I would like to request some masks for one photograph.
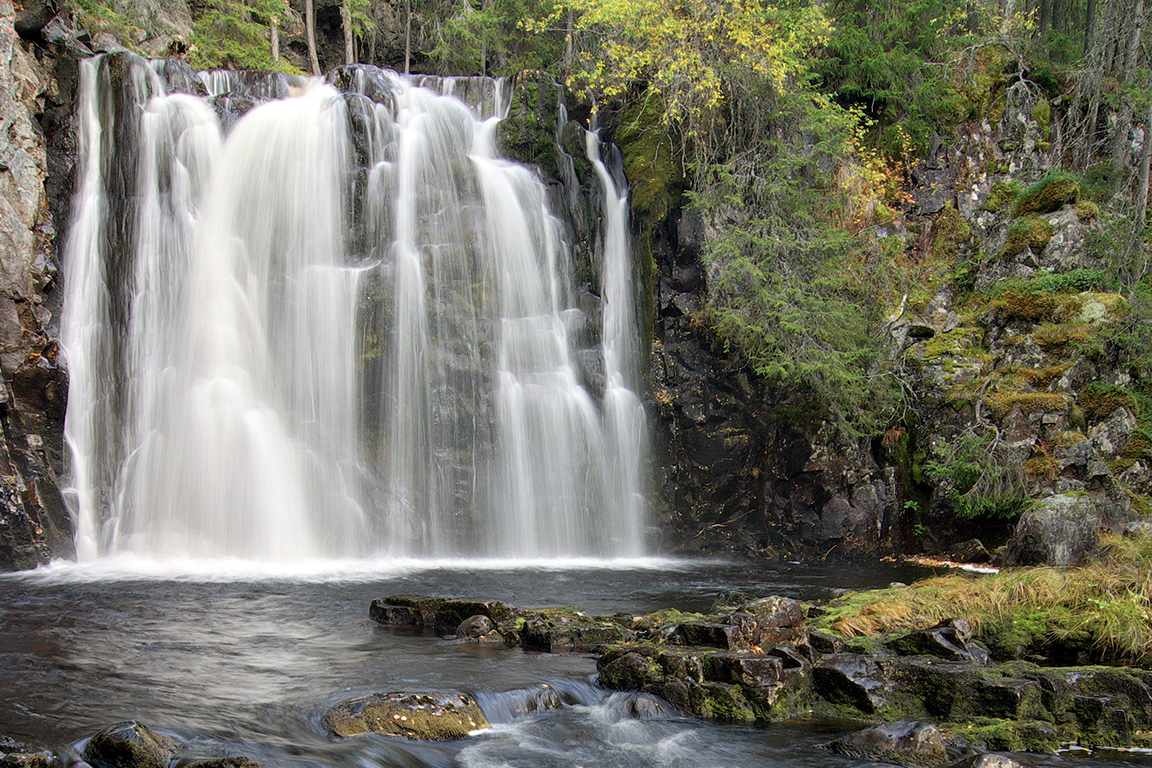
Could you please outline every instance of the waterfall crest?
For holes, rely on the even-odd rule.
[[[601,161],[599,139],[588,133],[587,154],[596,170],[602,233],[597,246],[603,321],[599,348],[579,350],[579,330],[592,321],[575,306],[567,230],[536,173],[499,156],[495,132],[508,107],[504,82],[409,79],[370,67],[347,68],[329,84],[292,78],[181,71],[172,65],[117,53],[83,62],[79,110],[81,151],[64,267],[67,287],[61,337],[71,383],[65,429],[79,557],[84,560],[127,551],[150,556],[233,557],[274,561],[375,555],[632,556],[644,553],[646,437],[625,191]],[[604,393],[592,392],[582,380],[578,355],[602,360]]]

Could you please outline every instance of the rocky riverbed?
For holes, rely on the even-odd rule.
[[[369,615],[380,624],[453,634],[462,642],[495,642],[552,652],[586,652],[596,655],[599,684],[609,689],[650,693],[685,715],[729,722],[767,723],[814,715],[884,727],[836,748],[846,753],[909,764],[943,764],[943,746],[1048,752],[1067,745],[1124,747],[1148,744],[1144,733],[1152,724],[1152,672],[1141,668],[1093,666],[1042,666],[1032,662],[992,658],[988,649],[971,638],[971,629],[963,619],[951,619],[931,628],[880,638],[848,640],[814,629],[810,623],[821,607],[776,595],[722,607],[709,614],[661,611],[642,616],[623,614],[592,616],[573,608],[518,609],[497,601],[462,600],[395,594],[372,602]],[[928,739],[908,722],[923,723],[938,735]]]

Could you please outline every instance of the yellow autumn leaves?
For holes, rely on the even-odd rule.
[[[793,75],[803,71],[805,54],[824,41],[832,28],[819,7],[784,9],[750,0],[569,0],[568,7],[577,14],[573,34],[587,33],[600,43],[585,52],[568,84],[584,96],[605,99],[619,98],[640,83],[663,97],[665,122],[678,124],[689,136],[698,131],[704,117],[730,98],[733,85],[751,75],[781,86]]]

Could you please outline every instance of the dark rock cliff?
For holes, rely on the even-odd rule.
[[[63,417],[66,400],[66,380],[58,361],[59,349],[54,339],[59,307],[57,284],[58,261],[55,249],[62,215],[58,204],[70,187],[66,172],[48,180],[56,157],[50,158],[50,144],[68,139],[58,131],[71,105],[67,79],[52,76],[53,58],[9,33],[0,38],[0,118],[5,126],[0,143],[0,327],[0,372],[4,378],[0,397],[0,569],[27,568],[46,560],[53,553],[67,553],[70,548],[70,525],[59,491],[59,476],[62,469]],[[0,3],[0,25],[12,31],[16,20],[11,2]]]

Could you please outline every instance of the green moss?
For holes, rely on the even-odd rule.
[[[1121,454],[1123,458],[1134,460],[1147,460],[1152,459],[1152,431],[1142,428],[1137,428],[1129,438]]]
[[[1075,211],[1079,220],[1083,222],[1090,221],[1097,219],[1099,215],[1099,208],[1098,204],[1090,200],[1080,200],[1075,205]]]
[[[1098,338],[1098,334],[1091,324],[1085,323],[1061,323],[1057,324],[1043,324],[1032,336],[1037,344],[1047,351],[1052,349],[1069,345],[1083,345]]]
[[[1000,255],[1003,258],[1015,256],[1028,249],[1037,254],[1041,253],[1051,239],[1054,233],[1053,226],[1045,220],[1033,217],[1019,220],[1013,223],[1008,229],[1008,239]]]
[[[1074,203],[1078,198],[1080,186],[1079,176],[1063,171],[1052,171],[1022,192],[1014,205],[1012,214],[1015,218],[1026,216],[1049,213],[1058,210],[1066,203]]]
[[[981,206],[982,211],[999,212],[1008,206],[1013,204],[1020,194],[1023,188],[1021,184],[1015,180],[997,181],[993,186],[988,197]]]
[[[983,359],[988,356],[983,346],[983,328],[960,327],[946,332],[938,333],[930,339],[916,345],[914,349],[916,356],[927,362],[939,363],[944,359],[962,358],[969,359]]]
[[[1040,99],[1031,111],[1031,115],[1040,130],[1045,142],[1050,142],[1052,137],[1051,124],[1051,106],[1047,99]]]
[[[1077,404],[1084,412],[1086,418],[1092,422],[1096,422],[1107,417],[1120,407],[1125,407],[1133,413],[1137,412],[1137,405],[1135,397],[1127,389],[1115,385],[1092,382],[1085,386],[1080,392],[1077,399]]]
[[[1061,744],[1054,726],[1046,722],[1002,720],[987,718],[974,718],[967,722],[946,726],[953,738],[972,745],[994,750],[1017,752],[1054,752]]]
[[[660,99],[646,98],[627,108],[620,117],[619,126],[613,138],[623,154],[625,172],[632,188],[631,204],[634,213],[652,222],[661,221],[679,205],[683,172],[679,154],[662,120],[663,111]]]
[[[707,683],[699,688],[699,696],[695,714],[703,718],[731,722],[755,722],[757,718],[754,708],[737,686],[719,683]]]
[[[498,126],[497,138],[501,151],[505,156],[525,163],[537,165],[547,178],[562,179],[556,144],[557,112],[561,86],[544,77],[524,76],[516,80],[508,115]]]

